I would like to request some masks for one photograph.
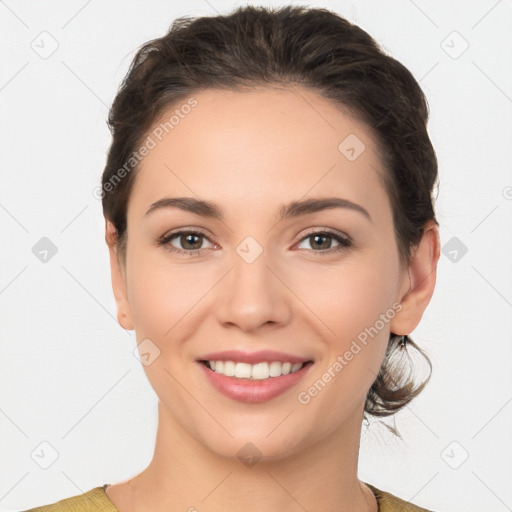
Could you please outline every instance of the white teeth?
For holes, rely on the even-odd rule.
[[[225,361],[223,367],[223,374],[227,376],[235,376],[236,364],[232,361]]]
[[[269,376],[272,377],[276,377],[281,376],[284,365],[279,362],[271,362],[269,366]]]
[[[235,368],[235,372],[234,376],[238,378],[251,378],[251,366],[250,364],[242,363],[237,363]],[[222,370],[215,370],[219,373],[223,373]]]
[[[208,361],[210,368],[217,373],[222,374],[226,376],[254,380],[263,380],[272,377],[277,377],[298,371],[305,363],[293,363],[288,362],[282,363],[278,361],[269,362],[263,362],[252,365],[247,363],[228,361]]]

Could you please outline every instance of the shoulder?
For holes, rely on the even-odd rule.
[[[373,492],[377,500],[379,508],[379,512],[434,512],[434,511],[420,507],[404,500],[385,491],[383,491],[368,483],[364,482]]]
[[[106,494],[103,487],[94,488],[82,494],[66,498],[54,503],[30,509],[22,512],[88,512],[92,511],[97,512],[117,512],[117,511],[113,504],[109,499]]]

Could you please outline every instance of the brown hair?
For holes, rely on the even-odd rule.
[[[110,110],[108,122],[113,138],[102,178],[102,201],[104,216],[113,223],[116,229],[119,252],[124,261],[127,236],[127,206],[137,169],[137,150],[155,122],[168,109],[204,89],[223,89],[240,90],[253,86],[283,86],[298,84],[307,87],[364,122],[374,134],[385,170],[384,183],[391,202],[396,240],[402,265],[410,262],[411,250],[420,242],[426,221],[435,220],[432,192],[437,179],[437,159],[427,132],[428,106],[421,88],[410,72],[399,62],[385,53],[368,33],[335,13],[326,9],[291,6],[272,8],[244,6],[227,15],[191,18],[186,16],[176,19],[165,36],[147,42],[137,52]],[[395,364],[393,355],[401,351],[391,335],[381,369],[367,396],[364,412],[376,416],[392,415],[419,394],[430,378],[415,387],[413,379],[404,379],[404,364]],[[426,354],[409,339],[409,343],[431,364]]]

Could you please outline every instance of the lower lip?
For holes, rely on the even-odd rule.
[[[308,363],[296,372],[281,376],[258,380],[242,379],[234,377],[228,377],[215,372],[202,363],[198,362],[203,371],[210,382],[216,389],[229,398],[239,401],[249,403],[261,403],[272,399],[287,391],[298,383],[306,375],[313,363]]]

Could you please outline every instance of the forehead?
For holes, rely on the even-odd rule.
[[[180,109],[180,105],[174,105],[165,112],[148,132],[155,145],[140,162],[130,200],[130,209],[136,209],[138,215],[145,214],[142,210],[165,195],[195,196],[228,203],[241,214],[244,209],[269,207],[306,196],[334,195],[371,204],[385,206],[386,197],[378,174],[383,172],[374,139],[365,124],[347,114],[329,100],[306,88],[295,86],[283,88],[261,87],[242,92],[227,90],[207,90],[191,95],[195,103],[194,107]],[[186,98],[181,105],[187,104]]]

